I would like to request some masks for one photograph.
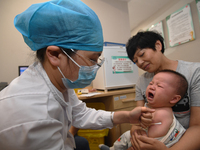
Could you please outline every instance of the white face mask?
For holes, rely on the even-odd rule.
[[[92,66],[81,66],[76,62],[63,50],[62,50],[76,65],[80,68],[79,71],[78,79],[76,81],[72,81],[66,78],[58,66],[58,69],[63,77],[62,80],[65,87],[68,88],[72,89],[79,88],[84,88],[89,85],[90,85],[93,80],[95,79],[96,75],[96,74],[98,70],[104,62],[104,58],[99,65],[96,64]]]

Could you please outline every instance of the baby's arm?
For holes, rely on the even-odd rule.
[[[153,114],[153,123],[156,123],[161,122],[161,124],[157,125],[151,125],[148,130],[148,136],[154,138],[161,137],[167,134],[168,130],[169,130],[171,125],[173,121],[173,113],[171,108],[167,107],[162,107],[164,108],[156,108],[156,110]]]

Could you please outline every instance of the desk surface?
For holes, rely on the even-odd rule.
[[[110,96],[121,94],[123,94],[135,92],[135,88],[129,88],[127,89],[122,89],[118,90],[120,89],[116,90],[104,91],[97,91],[101,94],[94,95],[89,97],[87,96],[85,96],[77,95],[80,100],[88,99],[101,97]]]

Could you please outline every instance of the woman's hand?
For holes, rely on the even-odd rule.
[[[144,130],[140,129],[136,129],[132,134],[131,142],[132,144],[133,150],[168,150],[168,148],[161,142],[153,138],[150,138],[145,135],[147,134],[144,134]]]
[[[132,147],[130,147],[126,150],[134,150],[134,148]]]

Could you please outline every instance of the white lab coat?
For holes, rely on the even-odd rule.
[[[107,128],[112,128],[113,126],[110,115],[110,112],[98,111],[86,107],[85,103],[79,100],[72,89],[68,89],[66,93],[63,94],[57,90],[48,77],[41,64],[36,62],[32,65],[19,77],[13,80],[8,87],[0,92],[0,150],[69,150],[73,150],[75,145],[73,136],[68,131],[71,126],[72,125],[78,128],[100,129]]]

